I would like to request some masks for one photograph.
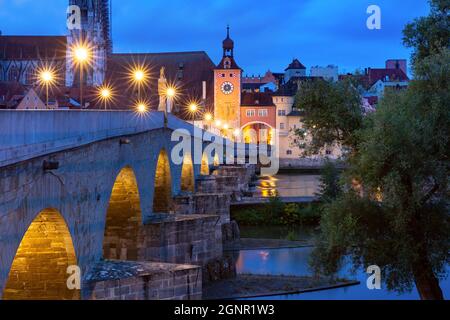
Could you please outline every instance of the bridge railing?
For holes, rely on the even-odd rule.
[[[131,111],[74,111],[70,110],[52,111],[38,110],[34,111],[0,110],[0,167],[26,160],[43,155],[88,144],[105,139],[139,133],[164,127],[164,114],[160,112],[152,112],[143,116]]]

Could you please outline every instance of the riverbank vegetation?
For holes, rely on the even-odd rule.
[[[341,187],[335,198],[328,199],[322,208],[321,233],[311,264],[318,274],[331,274],[338,271],[346,256],[352,256],[355,268],[376,265],[381,268],[383,281],[388,289],[400,292],[411,290],[415,285],[422,299],[444,299],[438,280],[445,278],[449,260],[450,234],[449,196],[450,159],[450,25],[448,0],[430,0],[431,12],[429,16],[418,19],[405,27],[404,34],[404,44],[414,50],[412,58],[414,77],[407,89],[386,91],[375,112],[366,116],[361,108],[355,108],[355,97],[358,91],[350,83],[337,85],[320,82],[307,83],[297,96],[297,107],[305,110],[306,128],[313,136],[312,151],[321,149],[328,144],[338,143],[348,150],[345,161],[347,165],[340,182]]]

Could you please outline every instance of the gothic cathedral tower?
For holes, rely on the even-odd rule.
[[[214,71],[214,83],[215,105],[215,119],[220,120],[223,124],[227,124],[231,128],[240,128],[240,117],[241,95],[241,84],[242,70],[236,63],[234,59],[234,42],[230,37],[229,27],[227,27],[227,37],[223,42],[223,57],[221,61]]]
[[[90,49],[91,59],[90,63],[84,70],[83,84],[89,86],[95,86],[102,85],[105,78],[107,59],[108,54],[112,52],[110,0],[69,0],[69,6],[79,6],[81,27],[69,28],[68,32],[67,41],[66,68],[66,87],[79,86],[79,72],[78,68],[74,66],[72,59],[72,52],[75,45],[80,43],[87,44]],[[67,12],[71,17],[77,11]]]

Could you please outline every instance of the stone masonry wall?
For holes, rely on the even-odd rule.
[[[208,215],[193,215],[185,216],[177,215],[175,219],[153,223],[144,226],[143,231],[142,251],[143,253],[142,259],[148,261],[174,263],[193,264],[202,266],[211,260],[220,257],[222,253],[221,226],[219,222],[219,217]],[[219,239],[216,238],[220,235]]]
[[[177,265],[160,263],[138,262],[105,261],[96,265],[92,272],[87,276],[88,280],[88,288],[90,299],[95,300],[198,300],[202,298],[202,279],[200,267],[188,265]]]

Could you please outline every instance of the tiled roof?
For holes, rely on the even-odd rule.
[[[64,36],[0,36],[0,60],[23,60],[46,59],[65,59],[66,53],[67,38]]]
[[[385,81],[408,81],[409,79],[405,73],[400,69],[375,69],[369,68],[366,75],[366,80],[365,78],[366,83],[369,87],[373,86],[376,82],[380,80]]]
[[[18,103],[17,101],[17,97],[23,97],[23,94],[24,96],[26,90],[24,86],[17,82],[0,82],[0,104],[1,108],[14,108],[16,107]]]
[[[289,65],[285,70],[285,71],[293,69],[306,69],[306,68],[298,59],[294,59],[292,63],[290,64]]]

